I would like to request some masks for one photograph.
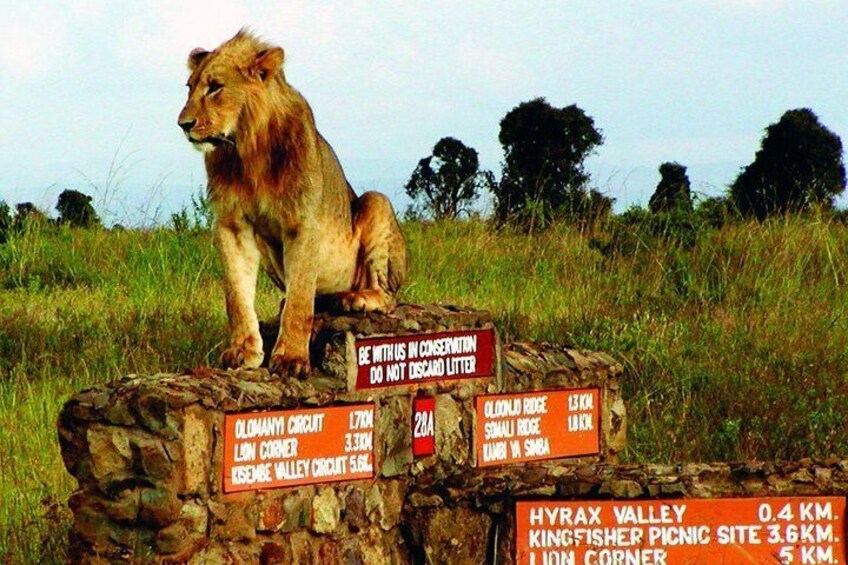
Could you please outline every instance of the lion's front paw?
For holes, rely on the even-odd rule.
[[[229,346],[221,355],[221,363],[226,368],[258,368],[262,363],[264,356],[261,345],[255,345],[256,339],[254,338],[243,340],[242,344]]]
[[[353,313],[366,312],[368,305],[368,301],[365,295],[359,292],[347,292],[339,299],[339,308],[342,312],[349,313]]]
[[[273,375],[281,377],[292,377],[300,379],[307,379],[311,370],[309,360],[305,358],[287,356],[284,354],[273,354],[269,362],[269,372]]]
[[[339,299],[341,310],[345,312],[370,312],[374,311],[383,312],[389,312],[394,309],[396,303],[394,297],[387,292],[377,289],[367,289],[358,291],[350,291],[342,293]]]

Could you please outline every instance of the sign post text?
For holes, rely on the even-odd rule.
[[[512,463],[595,454],[600,453],[599,410],[600,393],[598,388],[478,396],[475,400],[476,415],[475,444],[477,466],[482,467]]]
[[[412,403],[412,413],[413,417],[412,428],[413,435],[412,442],[413,457],[425,457],[435,454],[435,397],[415,397]]]
[[[358,405],[239,414],[226,414],[225,419],[224,462],[224,492],[231,492],[366,478],[373,477],[374,426],[375,414],[373,403]]]
[[[777,497],[751,499],[690,499],[655,501],[574,502],[556,501],[520,501],[516,503],[516,562],[525,565],[593,565],[625,563],[649,565],[741,563],[824,564],[845,564],[845,497]]]
[[[363,389],[407,385],[430,381],[487,377],[493,375],[495,364],[495,346],[494,329],[482,329],[395,337],[358,339],[355,346],[357,362],[356,389]]]

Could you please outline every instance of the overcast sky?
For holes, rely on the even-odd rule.
[[[441,136],[452,135],[479,150],[484,165],[498,172],[502,152],[497,140],[499,119],[516,104],[540,95],[559,107],[576,103],[595,119],[607,141],[587,164],[596,186],[618,200],[617,208],[646,203],[658,180],[657,165],[673,159],[689,167],[694,189],[712,194],[723,191],[758,148],[763,129],[791,107],[812,107],[828,127],[844,137],[848,131],[848,0],[708,0],[442,1],[312,0],[239,2],[150,0],[118,1],[82,0],[0,1],[0,196],[12,203],[28,200],[49,209],[66,186],[94,194],[99,207],[111,221],[141,221],[158,209],[163,216],[187,201],[192,189],[205,183],[201,156],[190,148],[175,123],[185,100],[186,54],[196,46],[213,48],[246,24],[285,48],[287,77],[311,102],[320,129],[337,150],[355,189],[377,188],[389,194],[400,208],[405,205],[402,187],[417,162]]]

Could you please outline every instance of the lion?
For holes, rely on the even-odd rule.
[[[389,198],[379,192],[366,192],[357,198],[332,147],[317,130],[313,113],[305,98],[287,82],[283,69],[284,50],[262,40],[244,28],[213,51],[194,49],[189,56],[188,100],[179,115],[178,124],[194,147],[203,152],[208,180],[207,192],[214,214],[215,243],[222,259],[230,341],[221,358],[226,368],[258,368],[265,359],[254,302],[258,271],[261,263],[285,295],[281,303],[280,330],[268,363],[271,373],[305,378],[310,373],[309,346],[316,302],[328,309],[363,312],[391,310],[407,271],[406,245]]]

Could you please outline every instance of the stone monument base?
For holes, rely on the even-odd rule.
[[[488,313],[453,307],[403,305],[389,315],[317,316],[312,341],[313,375],[304,381],[271,377],[266,370],[223,371],[201,368],[184,374],[134,375],[77,394],[66,403],[59,420],[59,436],[65,465],[80,485],[69,501],[75,517],[71,536],[74,558],[79,561],[149,560],[154,562],[373,563],[412,563],[414,555],[434,555],[454,546],[458,557],[488,551],[491,525],[500,520],[492,505],[479,506],[486,483],[516,473],[501,496],[505,509],[514,487],[525,488],[548,474],[551,463],[593,464],[614,461],[624,445],[626,418],[619,383],[622,367],[607,355],[543,345],[501,344]],[[226,434],[229,425],[249,437],[248,418],[277,413],[291,421],[319,416],[329,422],[337,408],[374,416],[364,433],[345,449],[361,450],[366,478],[357,480],[298,479],[287,476],[288,486],[275,487],[239,482],[233,470],[253,447],[227,444],[239,436]],[[476,398],[505,394],[511,406],[533,391],[594,390],[600,405],[587,407],[595,443],[591,451],[574,457],[481,468],[475,444]],[[375,383],[377,360],[388,376],[397,368],[401,377],[414,375],[413,360],[447,360],[466,373],[431,379],[426,372],[440,363],[421,364],[419,378]],[[416,456],[412,438],[418,431],[413,409],[421,399],[431,405],[430,451]],[[454,533],[447,538],[436,523],[448,519]],[[303,450],[309,434],[297,436]],[[265,327],[269,342],[276,329]],[[289,453],[289,462],[305,454]],[[327,446],[339,437],[321,439]],[[279,441],[276,448],[292,445]]]

